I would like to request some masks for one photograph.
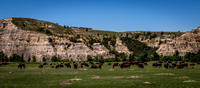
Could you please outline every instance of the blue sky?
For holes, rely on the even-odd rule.
[[[66,25],[78,27],[88,27],[92,28],[96,30],[105,30],[122,32],[123,31],[139,31],[137,30],[146,31],[178,31],[185,32],[200,26],[200,0],[0,0],[1,5],[0,12],[0,19],[12,17],[24,17],[31,18],[48,21],[60,24],[61,25]]]

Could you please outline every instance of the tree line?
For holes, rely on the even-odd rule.
[[[155,52],[152,54],[146,53],[148,52],[143,52],[138,55],[134,54],[136,53],[132,53],[129,55],[124,54],[126,53],[120,53],[114,57],[108,58],[103,58],[103,56],[98,56],[92,57],[91,55],[87,55],[87,61],[104,62],[112,62],[129,61],[156,61],[160,60],[162,61],[167,60],[176,61],[180,61],[184,60],[185,61],[196,62],[200,62],[200,50],[196,53],[188,52],[183,56],[179,56],[179,52],[177,50],[173,56],[165,56],[159,55]],[[22,54],[23,55],[14,54],[10,56],[9,57],[4,54],[3,51],[0,51],[0,61],[2,62],[6,61],[7,62],[36,62],[36,58],[35,56],[29,57],[27,61],[24,60],[24,55]],[[52,62],[69,62],[69,61],[73,62],[73,60],[71,59],[61,59],[61,58],[56,56],[52,56],[51,59]],[[43,62],[46,62],[47,60],[44,56],[42,59]]]

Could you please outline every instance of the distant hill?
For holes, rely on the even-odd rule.
[[[183,56],[187,51],[197,52],[195,50],[199,49],[198,43],[199,33],[199,28],[186,33],[180,32],[159,32],[141,31],[119,32],[106,31],[96,30],[91,29],[93,28],[75,27],[61,26],[55,23],[35,19],[25,18],[8,18],[0,20],[0,45],[3,47],[0,47],[0,51],[3,51],[6,55],[11,56],[12,54],[16,54],[23,55],[25,60],[34,56],[38,59],[36,60],[41,62],[43,57],[47,58],[47,60],[50,60],[52,56],[56,56],[62,59],[71,59],[75,61],[79,61],[86,60],[87,56],[90,55],[94,58],[97,57],[97,58],[101,57],[108,58],[119,56],[122,54],[128,57],[130,53],[138,56],[142,53],[146,52],[150,55],[156,52],[161,55],[173,55],[177,49]],[[190,41],[192,42],[193,46],[198,46],[198,47],[191,47],[187,44],[191,44]],[[187,48],[182,48],[184,42],[184,47],[189,47],[192,49],[190,50]],[[192,39],[188,37],[192,35]],[[179,42],[180,39],[183,42]],[[193,48],[195,49],[192,51]],[[175,46],[172,45],[175,44]]]

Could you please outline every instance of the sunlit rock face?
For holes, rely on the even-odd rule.
[[[179,51],[180,56],[184,56],[186,53],[187,52],[197,52],[200,48],[200,28],[196,28],[186,33],[175,39],[171,42],[165,43],[166,44],[161,44],[158,50],[157,51],[158,54],[166,56],[171,55],[172,55],[177,51]]]
[[[92,49],[91,49],[86,45],[83,43],[73,43],[72,41],[70,45],[63,44],[70,41],[67,39],[54,36],[48,36],[44,34],[35,32],[33,31],[29,31],[23,30],[19,28],[12,23],[12,18],[7,18],[9,19],[0,20],[0,50],[4,52],[6,55],[10,56],[13,54],[23,55],[25,60],[27,60],[33,56],[36,56],[36,60],[39,62],[43,60],[41,59],[44,57],[48,60],[50,60],[53,55],[60,57],[62,59],[71,59],[74,61],[79,61],[86,60],[87,56],[88,55],[95,56],[100,55],[104,57],[113,57],[113,55],[111,54],[109,54],[109,50],[102,45],[98,44],[94,44],[92,47],[94,48]],[[59,44],[52,44],[52,42],[55,42]]]

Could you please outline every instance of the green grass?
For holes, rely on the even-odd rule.
[[[18,63],[12,63],[9,65],[0,67],[0,88],[4,88],[4,87],[8,88],[13,87],[22,88],[26,87],[27,88],[42,88],[40,87],[49,88],[69,88],[67,87],[72,88],[70,87],[77,88],[130,88],[143,88],[141,87],[160,88],[199,88],[200,84],[200,65],[197,65],[193,68],[190,67],[182,69],[175,69],[153,68],[152,66],[152,62],[148,62],[148,66],[147,67],[146,65],[144,69],[139,68],[136,66],[131,66],[131,68],[126,68],[122,69],[118,67],[114,68],[113,72],[112,70],[112,66],[105,63],[102,68],[103,69],[89,69],[85,67],[83,68],[88,70],[76,69],[62,68],[58,69],[52,68],[51,69],[49,65],[44,66],[44,68],[38,68],[39,63],[26,63],[26,69],[18,69],[17,67]],[[61,81],[62,80],[66,80],[62,83],[71,83],[71,85],[62,85],[64,86],[59,85]],[[162,73],[169,73],[173,75],[156,75],[154,74],[159,74]],[[100,79],[93,79],[91,78],[95,76],[99,76],[102,78]],[[81,79],[83,80],[74,81],[70,81],[70,79],[74,79],[75,78]],[[195,80],[196,82],[184,82],[182,81],[187,81],[185,80]],[[139,76],[139,78],[127,78],[131,76]],[[150,84],[144,84],[146,81],[152,83]],[[180,77],[189,77],[182,79],[178,77]]]

